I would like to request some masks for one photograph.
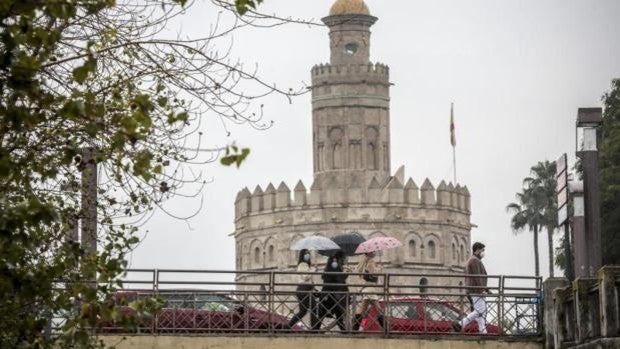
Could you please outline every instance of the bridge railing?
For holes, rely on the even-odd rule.
[[[541,311],[541,278],[531,277],[489,275],[487,288],[465,287],[465,276],[448,274],[376,274],[376,284],[365,281],[359,273],[350,272],[332,275],[346,279],[346,285],[324,283],[320,273],[304,273],[269,271],[151,270],[128,270],[121,289],[117,290],[113,296],[121,314],[132,315],[131,301],[148,298],[160,301],[162,308],[150,318],[143,319],[136,327],[128,330],[113,322],[101,323],[98,329],[99,333],[133,333],[205,335],[226,333],[245,334],[276,334],[289,335],[350,334],[374,336],[438,335],[484,335],[490,337],[538,337],[542,334]],[[472,312],[471,296],[481,296],[486,304],[486,311],[465,327],[462,332],[455,331],[453,323],[460,321]],[[298,287],[302,276],[312,279],[312,286]]]

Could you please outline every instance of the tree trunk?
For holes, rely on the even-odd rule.
[[[554,277],[554,249],[553,234],[555,230],[551,227],[547,227],[548,239],[549,259],[549,277]]]
[[[538,232],[539,228],[538,225],[534,225],[534,247],[535,267],[535,276],[538,277],[540,276],[539,254],[538,239]]]

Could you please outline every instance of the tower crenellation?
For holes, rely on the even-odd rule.
[[[397,176],[391,176],[386,184],[381,184],[374,176],[365,188],[355,183],[347,187],[341,187],[333,181],[326,183],[324,187],[320,187],[316,181],[308,192],[302,181],[299,181],[292,192],[287,185],[282,181],[276,190],[272,183],[268,183],[263,192],[259,184],[251,194],[248,188],[243,188],[238,194],[235,203],[236,220],[249,216],[277,211],[299,211],[314,206],[323,207],[348,205],[346,206],[387,204],[419,209],[426,208],[440,210],[446,209],[468,215],[470,204],[470,198],[466,187],[457,186],[441,181],[436,190],[429,179],[425,179],[424,183],[420,189],[413,179],[409,178],[404,186]]]

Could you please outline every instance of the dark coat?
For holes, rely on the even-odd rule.
[[[465,271],[468,276],[466,276],[465,281],[466,286],[468,286],[467,291],[468,294],[479,294],[490,291],[486,288],[487,284],[487,278],[479,275],[487,275],[486,270],[481,260],[477,256],[473,255],[468,261],[466,265]],[[475,276],[469,276],[471,275],[477,275]]]

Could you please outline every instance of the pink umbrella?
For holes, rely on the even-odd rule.
[[[402,246],[402,243],[398,240],[392,237],[377,237],[368,240],[360,244],[357,248],[355,252],[357,254],[367,253],[394,248]]]

